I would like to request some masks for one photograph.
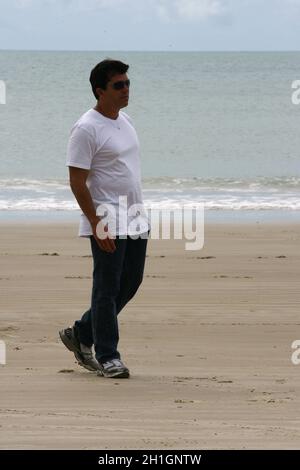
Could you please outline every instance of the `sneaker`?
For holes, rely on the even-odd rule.
[[[90,371],[99,371],[100,367],[98,361],[94,358],[93,354],[92,349],[80,343],[77,335],[76,328],[73,326],[59,331],[60,338],[63,343],[69,350],[73,352],[76,359],[79,365]]]
[[[105,363],[99,363],[100,367],[100,371],[97,372],[97,375],[102,376],[109,378],[129,378],[130,374],[129,370],[120,359],[112,359],[112,360],[104,362]]]

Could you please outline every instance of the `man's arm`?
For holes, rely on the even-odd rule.
[[[87,170],[75,167],[69,166],[69,172],[70,186],[73,193],[81,209],[86,216],[90,223],[93,231],[93,235],[99,246],[103,251],[111,252],[111,253],[115,251],[115,244],[113,239],[107,238],[103,239],[99,239],[96,232],[97,226],[101,219],[96,213],[92,199],[88,188],[86,182],[90,170]]]

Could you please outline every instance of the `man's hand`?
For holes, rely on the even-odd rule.
[[[90,170],[87,170],[75,167],[69,167],[70,179],[70,184],[72,191],[75,196],[78,203],[83,212],[89,221],[92,227],[93,235],[99,246],[101,250],[111,253],[113,253],[116,249],[114,241],[108,231],[108,226],[101,226],[102,232],[107,232],[107,237],[103,239],[98,238],[97,233],[97,227],[98,223],[101,223],[101,218],[97,216],[93,202],[88,188],[86,182]]]
[[[107,252],[109,253],[113,253],[116,249],[115,243],[113,238],[110,238],[111,234],[108,231],[108,226],[106,225],[102,224],[101,220],[101,218],[97,216],[96,218],[91,221],[90,222],[92,227],[93,235],[97,243],[102,250]],[[103,225],[101,226],[103,227],[99,229],[103,232],[107,232],[107,237],[103,239],[99,238],[97,234],[97,227],[99,223]]]

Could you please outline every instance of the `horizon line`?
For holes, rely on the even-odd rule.
[[[99,49],[95,50],[89,49],[12,49],[4,49],[0,48],[0,52],[63,52],[118,52],[122,53],[135,52],[157,52],[155,53],[164,52],[172,52],[177,53],[181,52],[202,53],[241,53],[246,52],[253,53],[276,52],[300,52],[300,50],[296,49],[263,49],[259,50],[251,49],[243,49],[239,50],[235,49],[219,50],[215,49],[209,50],[193,50],[189,49],[175,50],[168,49],[168,50],[163,49],[158,50],[152,49],[138,50],[130,49],[132,50],[106,49]]]

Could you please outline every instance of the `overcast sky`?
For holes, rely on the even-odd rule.
[[[0,49],[77,50],[101,50],[105,51],[120,50],[126,51],[135,50],[171,51],[188,50],[300,50],[300,0],[0,0]]]

